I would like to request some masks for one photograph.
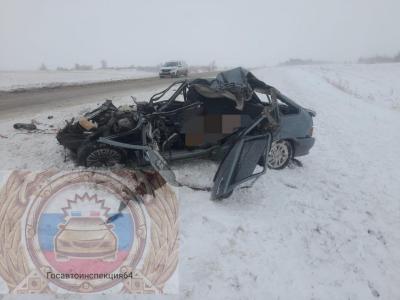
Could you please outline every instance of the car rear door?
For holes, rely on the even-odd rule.
[[[222,161],[214,178],[214,184],[212,190],[212,199],[222,199],[230,196],[235,188],[239,185],[251,179],[255,179],[266,172],[266,157],[270,149],[272,137],[270,133],[265,133],[265,134],[249,136],[246,135],[239,138],[231,147]]]

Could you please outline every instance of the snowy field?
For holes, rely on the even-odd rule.
[[[321,76],[324,80],[345,93],[367,102],[385,106],[389,108],[393,108],[400,111],[400,64],[386,64],[368,65],[362,64],[358,65],[352,64],[347,65],[331,65],[311,67],[306,67]]]
[[[97,82],[119,80],[140,78],[149,77],[153,77],[158,74],[155,73],[140,71],[134,69],[128,70],[113,70],[108,70],[73,71],[0,71],[0,90],[11,90],[31,88],[50,87],[78,84],[92,83]]]
[[[179,188],[181,218],[180,263],[180,299],[323,299],[400,299],[400,165],[398,156],[400,147],[400,64],[383,65],[333,65],[266,68],[255,72],[256,76],[279,89],[302,105],[316,110],[315,131],[316,143],[310,154],[300,159],[304,166],[277,171],[270,170],[249,189],[237,190],[232,197],[221,202],[209,201],[209,193],[185,188]],[[87,104],[38,115],[23,114],[18,120],[3,120],[0,124],[0,161],[3,169],[19,168],[40,169],[56,166],[75,167],[69,159],[65,164],[62,146],[57,145],[54,134],[25,134],[12,129],[12,122],[36,120],[39,128],[51,130],[63,125],[63,120],[86,111],[96,105]],[[193,164],[181,163],[172,165],[179,180],[189,184],[210,186],[216,166],[211,162],[197,161]],[[118,105],[129,102],[128,96],[114,99]],[[139,99],[146,98],[150,93],[138,91],[135,96]],[[76,299],[76,296],[62,296],[63,299]],[[100,299],[97,295],[82,299]]]

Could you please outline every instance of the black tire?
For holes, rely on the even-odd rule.
[[[78,164],[83,166],[90,167],[110,167],[119,164],[125,163],[127,159],[127,154],[125,150],[110,146],[110,145],[98,143],[88,143],[80,147],[77,152],[77,158]]]
[[[294,151],[293,146],[291,142],[286,140],[281,140],[273,143],[271,146],[270,152],[268,153],[268,157],[267,162],[268,168],[278,170],[286,168],[290,161],[293,157]]]

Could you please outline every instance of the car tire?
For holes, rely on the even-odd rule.
[[[268,157],[267,164],[270,169],[280,170],[285,168],[293,157],[293,147],[291,142],[286,140],[281,140],[272,143],[270,151],[268,154]]]
[[[113,147],[109,145],[94,142],[96,143],[89,143],[84,145],[79,148],[77,154],[77,158],[78,164],[83,166],[90,167],[110,167],[119,164],[125,163],[127,159],[127,154],[125,150]]]

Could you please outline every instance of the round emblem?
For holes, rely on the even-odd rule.
[[[87,172],[76,172],[63,174],[54,178],[39,191],[28,211],[26,222],[26,246],[32,261],[36,267],[49,282],[68,291],[83,292],[96,292],[111,288],[122,282],[127,275],[125,271],[136,269],[142,260],[148,234],[145,210],[138,200],[139,196],[135,194],[135,186],[129,186],[119,178],[110,174]],[[124,209],[120,211],[121,204]]]
[[[91,171],[87,170],[65,171],[51,169],[38,172],[33,172],[26,170],[15,170],[10,173],[5,183],[0,189],[0,253],[0,276],[5,282],[10,293],[20,294],[43,293],[135,293],[144,294],[176,291],[176,272],[178,261],[178,203],[174,192],[159,173],[121,169],[108,171]]]

